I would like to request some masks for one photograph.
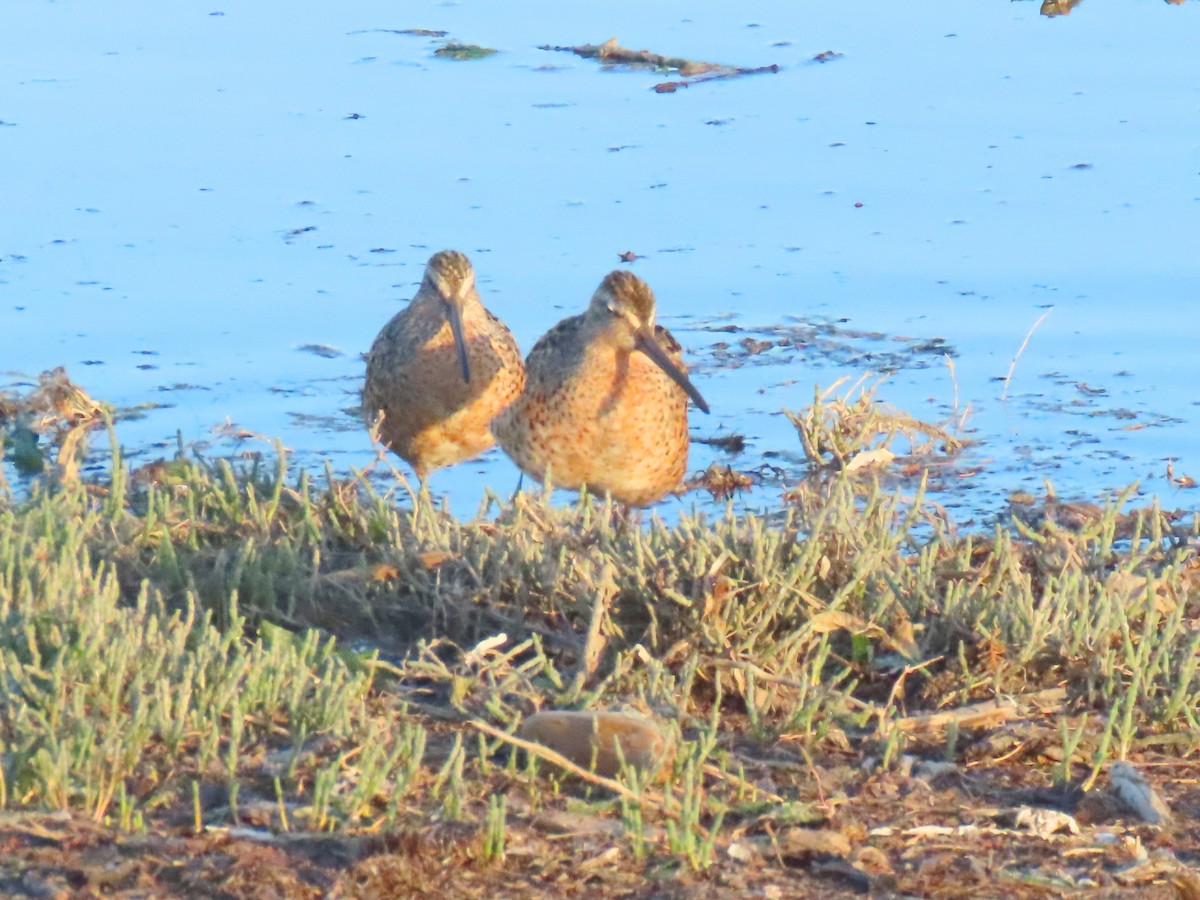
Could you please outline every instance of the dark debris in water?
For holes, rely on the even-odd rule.
[[[727,499],[754,486],[759,481],[753,474],[735,470],[729,465],[713,464],[705,471],[688,479],[681,488],[679,494],[698,489],[703,489],[709,492],[715,500]]]
[[[714,447],[730,454],[740,454],[746,450],[746,441],[744,436],[738,432],[708,437],[698,437],[692,438],[692,442]]]
[[[148,413],[157,410],[174,408],[177,404],[148,401],[133,406],[117,408],[112,414],[113,422],[135,421],[145,419]]]
[[[1200,486],[1196,479],[1186,474],[1176,475],[1174,468],[1174,459],[1172,458],[1167,460],[1166,469],[1166,476],[1168,481],[1177,487],[1185,489],[1193,489]]]
[[[1078,5],[1083,0],[1044,0],[1041,4],[1040,11],[1041,15],[1048,17],[1055,17],[1065,15],[1069,15],[1074,7]]]
[[[7,457],[22,476],[37,475],[56,457],[61,478],[74,481],[78,476],[80,459],[89,432],[103,423],[114,411],[112,406],[95,400],[84,390],[69,379],[65,368],[58,367],[40,374],[37,386],[26,395],[10,395],[0,391],[0,459]],[[0,470],[0,488],[4,485],[3,474]],[[55,454],[51,444],[57,445],[59,449]]]
[[[356,35],[374,33],[381,33],[410,36],[440,38],[448,36],[448,31],[419,28],[400,29],[378,28],[372,28],[370,29],[361,29],[349,32],[348,35]]]
[[[297,351],[310,353],[319,357],[328,359],[337,358],[345,355],[343,351],[328,345],[313,343],[308,343],[297,347]]]
[[[455,42],[450,42],[435,50],[434,55],[440,58],[450,59],[458,61],[467,61],[485,58],[495,54],[495,49],[483,47],[478,45],[462,44]]]
[[[349,415],[321,415],[299,412],[287,412],[289,420],[294,427],[310,430],[339,433],[357,432],[363,429],[364,425],[362,421]]]
[[[285,232],[284,237],[286,243],[291,243],[294,238],[309,232],[315,232],[318,228],[315,226],[304,226],[290,229]]]
[[[1044,495],[1040,498],[1028,492],[1015,492],[1009,496],[1008,514],[1030,529],[1044,531],[1049,523],[1058,529],[1076,532],[1092,527],[1106,516],[1106,510],[1097,503],[1086,501],[1068,501],[1060,499],[1050,482],[1045,482]],[[1115,516],[1115,536],[1126,540],[1144,525],[1144,511],[1133,510]],[[1186,514],[1180,510],[1163,510],[1161,514],[1167,522],[1181,521]]]
[[[834,321],[815,319],[799,319],[794,322],[747,328],[724,322],[695,326],[694,330],[741,336],[728,341],[719,341],[697,351],[704,358],[696,368],[700,370],[739,368],[754,365],[790,365],[801,356],[807,365],[828,364],[859,368],[887,374],[903,370],[928,368],[958,354],[953,346],[940,337],[916,338],[850,329]]]
[[[645,50],[634,50],[620,46],[616,38],[611,38],[599,45],[558,46],[542,45],[541,50],[573,53],[583,58],[596,59],[608,68],[620,66],[633,69],[660,72],[676,72],[688,80],[663,82],[655,85],[653,89],[658,93],[671,93],[699,82],[753,74],[774,73],[780,71],[777,65],[749,68],[692,60],[680,57],[671,57]]]
[[[1029,409],[1055,415],[1081,416],[1089,418],[1111,418],[1126,424],[1118,426],[1121,430],[1132,431],[1152,427],[1161,427],[1182,424],[1184,420],[1172,415],[1150,411],[1136,411],[1123,406],[1107,408],[1096,407],[1094,398],[1106,396],[1107,391],[1100,394],[1085,395],[1067,400],[1051,398],[1044,395],[1025,395],[1023,399]]]
[[[179,382],[169,385],[161,385],[156,389],[161,392],[167,392],[190,391],[194,390],[203,391],[211,391],[212,387],[208,386],[183,382]]]

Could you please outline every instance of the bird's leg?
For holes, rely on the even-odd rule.
[[[519,476],[517,485],[513,493],[510,497],[509,502],[510,505],[514,503],[518,495],[522,492],[524,473],[523,471],[519,472]]]

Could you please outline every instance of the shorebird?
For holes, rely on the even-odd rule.
[[[368,353],[362,403],[370,421],[378,420],[381,441],[411,465],[422,483],[432,471],[476,456],[496,443],[488,427],[492,419],[520,394],[526,380],[519,349],[508,327],[485,308],[476,290],[473,268],[465,255],[455,250],[436,252],[427,263],[421,285],[411,302],[383,327]]]
[[[637,276],[622,269],[606,275],[584,313],[561,321],[537,342],[526,359],[527,384],[521,396],[499,414],[492,426],[499,443],[522,471],[534,478],[549,479],[554,486],[603,493],[633,507],[653,503],[679,485],[686,470],[689,443],[687,417],[688,397],[707,414],[709,406],[688,378],[679,345],[667,329],[655,325],[655,298],[649,286]]]

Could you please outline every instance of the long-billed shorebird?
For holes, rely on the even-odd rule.
[[[390,320],[376,338],[368,355],[362,402],[369,421],[378,421],[381,441],[410,464],[423,483],[430,472],[476,456],[496,443],[488,427],[492,419],[521,393],[526,379],[518,345],[507,327],[485,308],[475,288],[474,271],[467,257],[456,250],[436,252],[427,263],[421,285],[409,305]]]
[[[584,314],[562,320],[536,343],[526,361],[527,383],[523,395],[499,414],[492,427],[500,445],[525,473],[559,487],[609,494],[619,501],[636,507],[651,504],[678,486],[686,472],[689,442],[687,416],[688,397],[707,414],[709,406],[688,378],[680,346],[666,329],[655,325],[655,298],[649,286],[639,277],[623,269],[605,276]]]

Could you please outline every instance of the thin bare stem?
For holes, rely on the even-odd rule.
[[[1053,307],[1047,309],[1035,322],[1029,330],[1013,359],[1004,380],[1004,387],[1000,396],[1001,402],[1005,402],[1010,382],[1014,372],[1016,364],[1028,345],[1033,334],[1051,312]]]

